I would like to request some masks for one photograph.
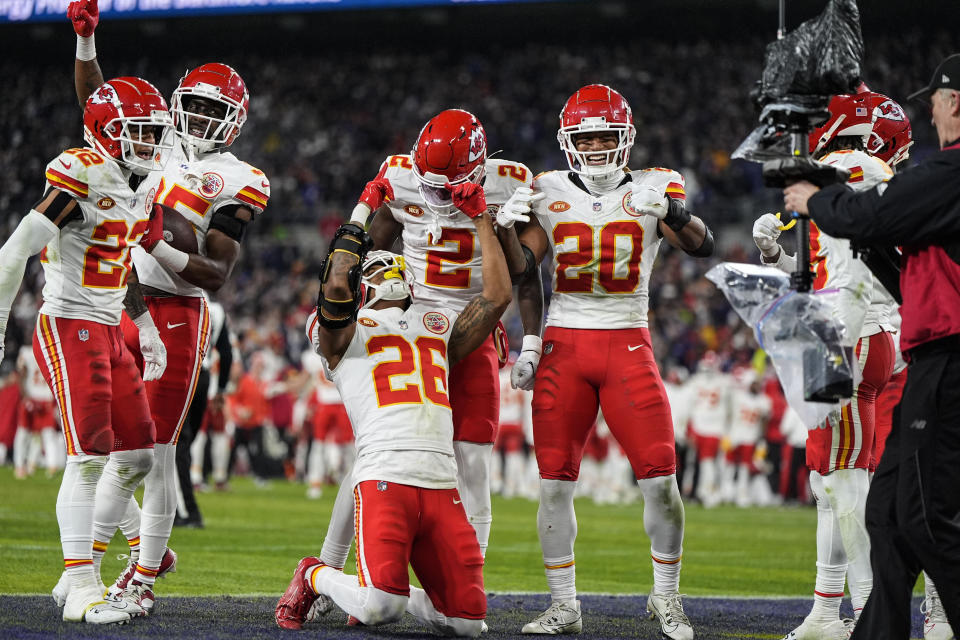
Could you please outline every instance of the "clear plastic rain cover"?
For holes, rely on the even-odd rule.
[[[713,266],[706,275],[723,293],[740,316],[753,330],[759,344],[771,358],[789,404],[799,415],[808,429],[822,425],[828,416],[837,413],[860,379],[859,368],[852,365],[852,340],[848,339],[846,329],[834,312],[838,299],[838,290],[823,290],[812,293],[799,293],[790,288],[790,275],[772,267],[728,262]],[[843,401],[825,399],[844,395]]]

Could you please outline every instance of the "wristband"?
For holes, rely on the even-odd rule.
[[[86,36],[86,37],[78,35],[77,37],[76,58],[82,61],[90,61],[96,59],[97,55],[95,46],[94,35]]]
[[[371,215],[372,211],[371,207],[365,203],[359,201],[353,210],[349,223],[354,224],[363,229],[369,216]]]
[[[523,337],[521,349],[521,352],[526,351],[534,351],[538,354],[542,354],[542,340],[539,336],[532,334],[528,334]]]
[[[162,240],[157,242],[153,249],[149,254],[159,262],[176,273],[179,273],[187,267],[190,255],[174,248]]]

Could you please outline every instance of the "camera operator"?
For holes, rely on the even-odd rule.
[[[787,210],[808,214],[825,233],[872,245],[901,245],[903,252],[900,282],[903,297],[901,345],[909,360],[908,382],[894,417],[894,425],[868,495],[866,521],[871,540],[874,588],[851,639],[909,638],[911,591],[920,571],[925,569],[938,585],[943,605],[954,628],[960,625],[960,467],[960,329],[960,53],[941,61],[929,85],[910,97],[930,102],[941,150],[919,166],[865,192],[855,193],[842,184],[820,189],[806,181],[792,185],[784,191]]]

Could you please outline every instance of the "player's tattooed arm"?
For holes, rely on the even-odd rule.
[[[358,264],[357,256],[337,251],[331,257],[330,272],[326,282],[322,286],[322,295],[330,299],[341,300],[353,299],[354,292],[350,286],[349,279],[350,270]],[[330,368],[335,368],[346,351],[354,335],[356,328],[356,323],[352,322],[346,326],[336,329],[327,328],[319,323],[317,328],[319,339],[318,343],[319,351],[327,360]],[[319,308],[317,313],[324,313]]]
[[[480,345],[493,330],[497,322],[511,300],[511,285],[509,273],[504,255],[496,235],[489,214],[483,213],[473,218],[482,254],[482,273],[483,291],[473,298],[457,319],[452,330],[448,354],[451,364],[458,362]]]
[[[135,268],[131,268],[127,282],[127,289],[123,303],[124,308],[127,314],[131,319],[136,318],[149,311],[144,299]]]
[[[75,59],[75,90],[81,107],[85,106],[86,101],[89,97],[97,88],[103,84],[105,80],[96,57],[91,60],[85,60]]]

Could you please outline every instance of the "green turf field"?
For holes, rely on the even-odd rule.
[[[198,494],[207,527],[203,530],[175,528],[169,545],[179,554],[179,570],[158,585],[167,595],[246,594],[280,594],[300,557],[319,553],[336,489],[330,486],[320,501],[306,501],[304,485],[275,481],[265,488],[257,488],[247,478],[234,479],[231,492]],[[681,591],[691,595],[809,595],[815,575],[815,510],[811,508],[740,509],[728,506],[709,510],[688,504]],[[27,480],[14,481],[11,466],[0,469],[0,594],[47,593],[59,576],[62,566],[55,505],[60,478],[46,479],[41,473]],[[648,593],[652,583],[648,540],[642,529],[642,503],[619,506],[598,506],[587,500],[578,500],[577,583],[581,592]],[[488,592],[546,591],[536,530],[536,503],[525,500],[495,498],[493,526],[485,571]],[[104,560],[103,578],[109,582],[126,564],[116,557],[126,551],[126,542],[118,532]]]

